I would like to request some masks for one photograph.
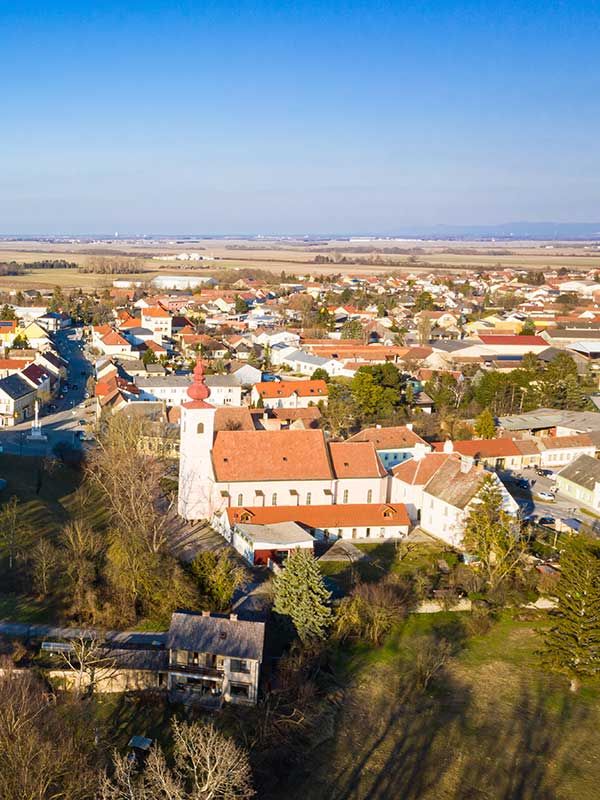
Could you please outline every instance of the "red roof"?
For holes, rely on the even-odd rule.
[[[497,439],[478,439],[453,442],[453,452],[463,455],[475,457],[497,457],[516,456],[521,455],[521,452],[511,438],[499,438]],[[443,452],[444,442],[437,442],[433,444],[434,448],[437,452]]]
[[[323,380],[308,380],[304,381],[288,381],[257,383],[254,388],[262,398],[274,398],[289,397],[295,393],[299,396],[304,397],[328,397],[328,392],[327,383]]]
[[[386,472],[377,455],[374,444],[368,440],[364,442],[333,442],[329,443],[331,458],[336,478],[360,478],[383,477]]]
[[[413,458],[403,462],[393,468],[392,473],[394,477],[408,484],[419,486],[424,486],[442,466],[449,457],[449,455],[444,453],[431,453],[419,459]]]
[[[404,504],[346,504],[257,507],[228,507],[227,513],[230,524],[241,522],[256,524],[271,524],[281,522],[295,522],[310,528],[329,529],[371,526],[377,527],[398,526],[410,526],[409,518]]]
[[[331,480],[332,473],[323,432],[319,430],[288,430],[284,431],[221,431],[216,434],[212,455],[216,478],[218,482],[257,481],[263,480],[282,481],[305,480]]]

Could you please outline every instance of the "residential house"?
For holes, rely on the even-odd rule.
[[[504,510],[515,515],[519,509],[517,504],[495,473],[486,471],[482,466],[473,464],[473,459],[466,457],[458,457],[453,455],[444,462],[423,488],[420,525],[423,530],[455,547],[461,547],[464,529],[469,512],[483,485],[484,479],[488,476],[495,482],[501,494]]]
[[[560,470],[557,475],[556,484],[561,494],[568,496],[576,503],[582,503],[600,513],[600,461],[589,455],[581,455]]]
[[[251,393],[251,402],[255,405],[261,404],[266,408],[306,408],[311,405],[315,405],[319,402],[327,403],[328,395],[327,383],[323,380],[312,380],[290,381],[284,380],[258,383],[253,386]]]
[[[384,467],[389,470],[406,460],[412,458],[417,450],[423,453],[430,452],[433,448],[412,430],[412,423],[404,426],[384,427],[379,426],[364,429],[350,438],[349,441],[369,441],[374,444],[378,455]]]
[[[231,506],[219,521],[224,536],[233,542],[236,530],[242,525],[253,527],[271,527],[278,524],[295,523],[317,539],[324,541],[340,539],[400,539],[408,534],[411,524],[405,505],[397,503],[354,503],[350,504],[317,505],[259,506],[238,508]],[[278,557],[276,552],[268,557],[277,561]]]
[[[314,537],[294,521],[286,521],[270,523],[258,523],[240,521],[235,523],[231,531],[230,543],[250,565],[258,565],[271,566],[275,564],[283,565],[290,553],[300,549],[308,550],[312,553],[314,549]]]
[[[55,333],[68,327],[72,324],[72,320],[70,316],[63,312],[58,312],[50,311],[36,319],[37,324],[50,333]]]
[[[232,613],[228,618],[212,615],[207,611],[200,615],[181,612],[173,613],[166,643],[169,655],[168,668],[168,688],[171,699],[187,702],[214,700],[217,704],[224,700],[238,704],[255,704],[257,700],[259,680],[264,648],[264,623],[239,619]]]
[[[50,339],[47,331],[36,322],[38,321],[33,321],[18,331],[18,332],[21,337],[26,337],[30,347],[36,350],[43,350],[50,346]]]
[[[182,375],[172,374],[166,375],[158,375],[136,376],[133,381],[139,392],[139,399],[145,401],[153,401],[160,400],[164,402],[169,406],[177,406],[184,402],[187,398],[187,392],[191,384],[191,376],[187,374]]]
[[[226,375],[216,374],[206,376],[206,384],[210,389],[210,394],[212,402],[218,406],[234,406],[239,407],[242,403],[242,388],[235,376],[228,374]]]
[[[10,347],[17,333],[17,324],[16,320],[0,320],[0,345],[5,349]]]
[[[0,426],[11,427],[29,419],[33,416],[36,397],[36,389],[25,379],[19,373],[0,379]]]
[[[591,437],[587,434],[581,434],[569,436],[555,436],[543,437],[538,440],[538,444],[540,452],[540,462],[542,467],[553,469],[568,464],[583,455],[594,457],[596,452],[596,446]]]
[[[151,330],[154,336],[158,337],[158,342],[165,338],[171,338],[172,334],[172,319],[171,314],[160,306],[152,306],[147,308],[141,308],[141,322],[143,327]]]

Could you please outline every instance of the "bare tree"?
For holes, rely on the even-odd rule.
[[[100,491],[115,525],[126,535],[141,539],[151,552],[158,553],[166,546],[168,521],[168,513],[173,504],[173,499],[166,496],[161,486],[165,471],[164,463],[154,455],[140,451],[139,443],[144,437],[144,422],[124,415],[118,415],[109,421],[90,460],[88,474],[92,485]]]
[[[255,796],[251,781],[251,773],[247,753],[219,731],[212,723],[180,723],[174,721],[173,726],[175,766],[170,769],[161,750],[157,747],[153,748],[142,771],[138,770],[135,764],[115,755],[113,777],[102,776],[100,800],[248,800]]]
[[[79,725],[82,717],[77,717],[81,712],[50,695],[30,670],[15,670],[8,660],[2,663],[0,673],[0,797],[4,800],[92,800],[96,795],[97,773],[91,762],[94,757],[93,740],[89,727]]]
[[[450,642],[445,639],[438,641],[433,637],[422,637],[416,644],[413,663],[415,680],[417,687],[423,691],[427,689],[432,679],[441,671],[448,661],[452,652],[452,648]]]
[[[8,559],[9,570],[13,569],[15,559],[23,547],[25,536],[29,533],[29,529],[23,523],[22,517],[19,511],[18,500],[17,496],[13,496],[0,508],[0,547]]]
[[[83,634],[69,641],[70,648],[57,653],[56,658],[60,659],[75,675],[75,691],[79,694],[87,693],[91,695],[98,684],[115,676],[118,672],[115,662],[104,642],[91,633],[87,635]]]
[[[58,563],[58,552],[56,548],[48,539],[42,538],[34,547],[31,554],[31,560],[34,584],[38,592],[44,595],[48,594]]]

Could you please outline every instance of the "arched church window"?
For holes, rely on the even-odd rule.
[[[197,425],[197,434],[203,434],[204,432],[204,424],[201,422],[200,421]]]

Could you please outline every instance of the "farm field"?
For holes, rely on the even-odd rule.
[[[0,261],[16,261],[25,265],[34,260],[64,258],[82,265],[99,256],[121,256],[135,259],[139,263],[140,273],[128,277],[134,280],[148,280],[156,273],[198,274],[198,268],[189,268],[185,262],[167,262],[155,257],[193,251],[218,259],[203,266],[202,273],[226,269],[260,269],[276,273],[285,272],[295,274],[360,274],[389,272],[394,269],[453,271],[502,268],[551,269],[567,268],[585,270],[600,268],[600,253],[596,246],[586,246],[582,243],[554,244],[550,250],[543,243],[519,242],[502,243],[484,242],[471,243],[417,242],[360,242],[336,241],[312,243],[258,242],[254,240],[218,240],[172,243],[106,242],[96,243],[0,242]],[[0,288],[50,288],[57,285],[63,288],[101,288],[111,285],[113,278],[118,276],[79,273],[75,270],[34,270],[19,276],[0,277]],[[341,263],[315,264],[316,255],[361,260],[356,264]],[[370,263],[375,258],[385,259],[384,265]],[[398,248],[398,253],[384,253],[386,248]]]

